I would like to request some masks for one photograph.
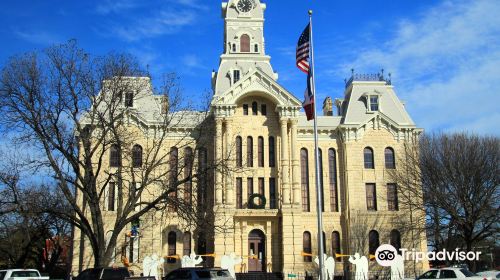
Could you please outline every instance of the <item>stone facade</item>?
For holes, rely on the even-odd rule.
[[[263,32],[265,4],[257,0],[248,1],[251,7],[249,11],[236,0],[222,4],[222,15],[225,21],[224,49],[218,71],[212,74],[213,97],[208,117],[214,133],[208,149],[209,160],[229,159],[229,166],[237,167],[238,150],[241,154],[242,167],[228,173],[216,172],[211,180],[211,192],[209,196],[216,216],[214,222],[225,229],[205,232],[206,245],[197,238],[203,229],[196,229],[173,212],[147,214],[141,221],[141,238],[125,251],[135,254],[131,261],[131,269],[140,272],[143,257],[153,254],[168,255],[169,233],[174,232],[177,254],[182,253],[184,235],[188,232],[192,251],[216,255],[207,258],[206,264],[220,266],[220,257],[233,252],[245,258],[236,271],[260,270],[289,273],[315,270],[315,265],[301,254],[308,247],[305,234],[309,233],[310,251],[313,256],[318,253],[317,238],[313,121],[308,122],[301,111],[301,101],[278,83],[278,74],[273,72],[270,56],[266,55]],[[405,143],[417,137],[422,132],[412,121],[388,80],[378,76],[354,76],[346,84],[344,98],[335,100],[337,114],[332,113],[332,100],[328,99],[324,116],[317,117],[321,156],[324,209],[323,216],[326,253],[332,255],[335,246],[340,254],[351,255],[357,252],[368,256],[369,231],[377,231],[380,244],[391,243],[391,230],[399,230],[402,247],[426,251],[427,246],[425,234],[411,235],[399,228],[398,219],[406,213],[389,208],[387,183],[391,183],[386,164],[386,152],[388,148],[393,151],[396,169]],[[163,107],[161,98],[153,96],[149,86],[144,91],[146,101],[134,103],[136,117],[144,123],[155,122],[151,107]],[[74,272],[92,265],[92,250],[75,230],[73,266]],[[253,183],[253,193],[260,193],[260,183],[267,202],[264,209],[248,209],[249,181]],[[138,128],[132,120],[129,133],[137,136],[138,142],[147,145],[149,137],[146,130]],[[367,184],[375,184],[375,209],[368,209]],[[347,257],[338,257],[337,275],[348,269]],[[373,152],[373,168],[365,168],[365,147]],[[162,267],[163,274],[181,265],[178,260]],[[105,220],[112,222],[114,213],[105,211]],[[252,142],[251,164],[249,164],[249,136]],[[183,134],[183,129],[173,131],[173,138]],[[258,257],[259,264],[247,256],[253,254]],[[356,247],[354,243],[367,244],[362,248]],[[116,263],[120,264],[120,255],[117,251]],[[417,214],[417,219],[423,219],[423,214]],[[420,264],[419,269],[425,268],[427,264]],[[166,143],[165,151],[171,147]]]

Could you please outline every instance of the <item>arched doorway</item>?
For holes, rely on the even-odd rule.
[[[248,271],[266,271],[266,260],[265,258],[266,254],[265,245],[266,243],[265,238],[265,234],[261,230],[255,229],[249,233],[248,240],[248,249],[249,247],[248,256]]]

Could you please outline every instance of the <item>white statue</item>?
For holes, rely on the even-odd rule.
[[[152,276],[156,278],[154,279],[159,279],[158,276],[158,267],[164,262],[163,258],[159,258],[158,255],[154,254],[151,256],[146,256],[143,261],[143,275],[146,276]]]
[[[356,266],[355,279],[356,280],[368,280],[368,259],[364,256],[359,257],[361,256],[357,252],[354,256],[354,260],[351,255],[349,258],[349,262],[355,265]]]
[[[405,271],[404,270],[404,258],[400,255],[398,254],[397,253],[391,266],[391,280],[403,280],[404,278]]]
[[[184,255],[181,259],[181,266],[182,268],[191,267],[195,267],[203,261],[203,260],[201,256],[197,256],[196,254],[192,252],[190,255],[191,256]]]
[[[235,265],[239,264],[242,262],[242,258],[241,257],[237,257],[235,253],[230,253],[229,257],[228,255],[226,255],[222,256],[221,261],[221,268],[223,269],[227,269],[233,278],[236,279],[235,270]]]
[[[335,259],[324,254],[323,256],[324,260],[323,263],[326,271],[327,277],[328,279],[332,280],[334,279],[335,269]],[[319,259],[317,256],[315,259],[315,263],[319,266]]]

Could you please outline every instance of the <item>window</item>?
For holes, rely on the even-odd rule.
[[[243,34],[240,39],[240,52],[250,52],[250,38],[247,34]]]
[[[121,155],[120,148],[118,147],[119,146],[115,144],[111,146],[110,151],[110,167],[120,167],[121,165]]]
[[[232,47],[232,51],[235,52],[236,52],[236,44],[233,43]]]
[[[366,147],[365,149],[364,147],[364,165],[365,169],[374,169],[374,158],[373,151],[370,147]]]
[[[261,104],[261,114],[265,116],[266,114],[267,116],[267,105],[265,104]]]
[[[236,207],[237,209],[241,209],[243,208],[242,195],[243,190],[242,187],[242,178],[238,177],[240,178],[236,178]]]
[[[269,167],[275,167],[275,138],[271,136],[270,138],[269,136]]]
[[[389,183],[391,184],[387,184],[387,194],[388,210],[391,211],[399,211],[398,204],[397,185],[393,183]]]
[[[189,179],[184,183],[184,201],[189,204],[191,204],[192,198],[192,180],[191,175],[192,177],[193,157],[193,152],[192,148],[188,147],[187,146],[184,150],[184,162],[185,160],[184,167],[184,177]]]
[[[250,135],[248,138],[247,136],[247,167],[253,167],[253,139]]]
[[[269,178],[269,197],[270,209],[277,209],[276,192],[276,183],[275,178]]]
[[[261,195],[265,195],[265,183],[264,178],[258,178],[258,193]],[[260,199],[259,198],[259,204],[263,202]]]
[[[371,211],[375,211],[377,210],[376,199],[376,185],[373,183],[367,183],[366,186],[366,198],[367,210]]]
[[[170,166],[169,175],[169,192],[168,196],[170,201],[169,202],[168,210],[173,212],[177,210],[176,207],[175,202],[177,198],[177,187],[178,163],[178,149],[175,147],[171,147],[170,151],[169,160],[169,168]]]
[[[310,232],[306,231],[303,234],[303,252],[309,254],[313,253],[312,252],[311,241],[311,236]],[[304,256],[304,262],[312,262],[312,257],[310,256]]]
[[[254,52],[258,53],[259,52],[259,48],[258,44],[255,44],[254,47]]]
[[[252,105],[252,114],[256,116],[258,113],[258,106],[257,102],[253,102]]]
[[[233,84],[237,83],[240,79],[240,71],[238,70],[234,70],[233,73]]]
[[[369,97],[370,103],[369,101],[370,105],[370,111],[374,112],[379,110],[379,100],[378,96],[371,96]]]
[[[208,160],[207,155],[207,150],[204,148],[200,148],[198,152],[198,173],[197,196],[197,201],[198,205],[202,205],[206,204],[206,200],[207,198],[206,193],[208,192],[207,187],[208,178],[207,165]]]
[[[239,136],[237,136],[236,139],[236,166],[238,167],[242,167],[242,138]]]
[[[174,231],[170,231],[168,234],[168,240],[167,238],[168,246],[168,256],[175,256],[176,254],[176,234]],[[167,263],[175,263],[177,259],[173,258],[169,258],[171,257],[167,258]]]
[[[308,212],[310,211],[309,198],[309,177],[308,158],[308,154],[307,150],[304,148],[302,149],[301,150],[301,181],[302,203],[302,207],[304,212]]]
[[[189,256],[191,253],[191,233],[189,232],[185,232],[183,235],[183,256]]]
[[[369,233],[369,254],[374,255],[375,255],[376,250],[379,246],[380,245],[379,240],[379,235],[377,231],[373,230],[372,229]]]
[[[340,239],[340,235],[338,231],[333,231],[332,234],[332,254],[341,254]],[[342,259],[339,257],[340,258],[335,258],[338,260]],[[336,257],[335,255],[334,257]]]
[[[260,136],[259,138],[258,136],[258,166],[260,167],[264,167],[264,138]]]
[[[138,263],[139,259],[139,237],[135,236],[137,237],[129,237],[128,248],[128,259],[130,263]]]
[[[132,164],[134,168],[138,168],[142,167],[143,161],[143,150],[141,146],[139,145],[134,145],[132,151]]]
[[[330,208],[332,212],[338,212],[337,188],[337,183],[336,162],[336,154],[335,150],[332,148],[328,150],[329,168],[329,176],[330,198]]]
[[[253,178],[247,178],[247,201],[249,197],[253,194],[254,194],[253,183]],[[248,204],[248,201],[247,202]]]
[[[386,148],[384,152],[385,156],[385,167],[388,169],[395,169],[395,156],[394,151],[392,148],[388,147],[389,148]]]
[[[134,93],[132,92],[127,92],[125,95],[125,106],[128,107],[133,107],[133,103]]]
[[[439,270],[431,270],[429,271],[428,271],[419,277],[417,278],[422,279],[435,279],[437,277],[438,271]]]
[[[248,108],[248,104],[243,104],[243,115],[248,115],[249,113]]]
[[[390,244],[397,250],[398,254],[401,254],[401,252],[399,251],[401,247],[401,238],[400,233],[398,230],[394,229],[390,232]]]
[[[319,169],[319,175],[320,187],[320,191],[322,195],[321,208],[323,213],[325,211],[324,202],[324,191],[323,172],[323,165],[322,150],[320,149],[318,149],[318,153]]]
[[[451,270],[441,270],[440,273],[439,278],[442,279],[446,279],[457,278],[455,272]]]
[[[115,182],[109,182],[108,185],[108,195],[107,197],[108,211],[115,211],[115,195],[116,189]]]

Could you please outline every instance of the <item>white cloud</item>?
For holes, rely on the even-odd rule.
[[[383,67],[390,70],[393,74],[396,90],[401,98],[407,101],[407,108],[418,125],[428,130],[465,130],[483,133],[500,134],[500,130],[494,125],[500,122],[500,115],[497,108],[500,103],[500,92],[498,85],[500,81],[500,11],[500,2],[495,0],[472,0],[468,1],[446,1],[420,15],[416,20],[404,20],[399,23],[391,39],[377,46],[366,49],[353,49],[354,61],[337,64],[335,69],[330,69],[330,73],[338,73],[340,69],[344,70],[353,67],[359,72],[376,69]]]
[[[58,36],[44,31],[26,31],[14,30],[13,33],[18,37],[22,39],[31,43],[42,45],[52,45],[62,41],[61,40]]]
[[[139,1],[127,0],[105,0],[107,1],[103,1],[96,6],[95,11],[99,14],[106,15],[112,13],[118,13],[129,9],[136,8],[140,3]]]

